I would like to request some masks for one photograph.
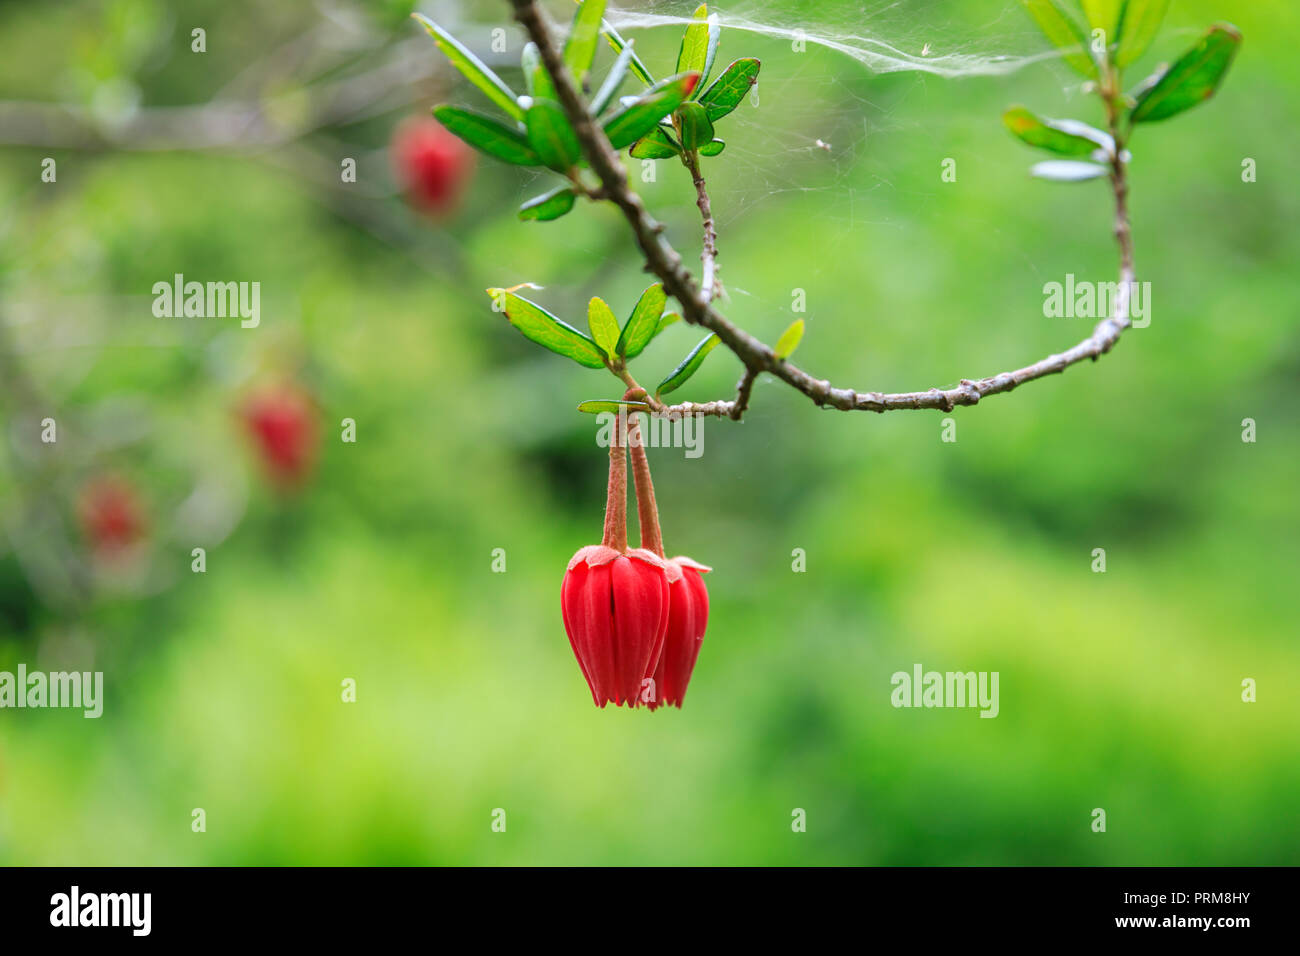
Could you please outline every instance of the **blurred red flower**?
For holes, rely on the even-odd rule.
[[[399,125],[393,134],[390,151],[397,180],[410,201],[419,209],[440,216],[452,213],[467,185],[475,164],[474,151],[432,118],[412,117]]]
[[[78,503],[78,516],[84,538],[98,555],[107,556],[118,554],[141,539],[145,528],[143,510],[138,496],[133,486],[121,478],[105,476],[93,479],[82,488]]]
[[[297,387],[291,384],[263,387],[246,398],[240,410],[240,416],[258,452],[264,471],[274,484],[283,490],[297,488],[308,478],[315,463],[319,442],[319,434],[316,411],[309,397]]]

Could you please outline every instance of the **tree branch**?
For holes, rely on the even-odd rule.
[[[986,397],[1010,391],[1026,383],[1060,372],[1085,359],[1096,359],[1110,351],[1131,321],[1128,314],[1134,273],[1132,243],[1127,211],[1127,184],[1122,144],[1117,136],[1110,177],[1116,201],[1116,236],[1121,252],[1120,282],[1112,315],[1098,323],[1090,336],[1064,352],[1056,353],[1023,368],[975,380],[963,379],[956,388],[897,393],[867,392],[837,387],[776,356],[772,348],[720,315],[701,290],[675,250],[663,237],[664,227],[649,214],[639,196],[630,190],[621,160],[591,116],[553,42],[551,32],[535,0],[511,0],[515,17],[537,46],[559,100],[606,197],[618,207],[628,221],[648,269],[662,281],[667,292],[680,302],[684,320],[712,331],[746,366],[735,400],[656,407],[656,413],[711,415],[739,419],[747,406],[754,378],[761,373],[773,374],[823,407],[879,412],[909,409],[951,410],[957,406],[974,405]]]

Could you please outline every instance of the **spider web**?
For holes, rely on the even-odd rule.
[[[1030,65],[1059,58],[1015,0],[962,0],[959,5],[938,0],[743,0],[709,9],[722,26],[722,40],[714,77],[736,56],[757,55],[766,63],[750,99],[720,123],[719,134],[728,144],[724,160],[729,174],[709,179],[718,226],[723,229],[788,193],[825,192],[824,215],[847,226],[874,225],[870,192],[891,186],[889,164],[871,152],[885,133],[913,134],[922,123],[934,124],[933,108],[946,84],[969,78],[1006,76]],[[605,18],[627,37],[646,43],[672,43],[688,23],[698,0],[654,0],[635,8],[609,7]],[[909,98],[926,99],[927,108],[911,112],[901,107]],[[776,104],[799,104],[800,110],[781,109]],[[968,123],[970,117],[950,117]]]
[[[715,219],[724,236],[790,194],[819,194],[812,206],[821,222],[847,233],[860,226],[891,226],[886,204],[872,199],[877,190],[894,190],[897,156],[890,156],[891,145],[926,135],[938,125],[998,124],[997,115],[971,117],[957,104],[946,108],[948,85],[972,79],[1005,77],[1032,65],[1060,59],[1016,0],[798,0],[742,0],[708,8],[723,28],[714,77],[734,58],[753,54],[765,62],[752,98],[720,122],[718,135],[728,142],[718,176],[709,176]],[[675,44],[699,0],[652,0],[635,8],[609,7],[605,18],[627,37],[641,44],[654,43],[662,74],[663,44]],[[1081,80],[1059,66],[1055,71],[1067,96],[1077,93]],[[916,194],[912,213],[923,216],[941,214],[928,206],[932,197]],[[693,228],[694,206],[680,210],[684,229]],[[750,297],[755,294],[730,281],[727,293]]]
[[[797,3],[750,3],[719,8],[709,5],[725,31],[744,31],[792,42],[799,40],[845,55],[875,73],[914,71],[951,78],[1008,74],[1034,62],[1061,56],[1056,50],[1044,51],[1036,34],[1025,29],[1024,14],[1019,5],[964,0],[968,8],[991,10],[983,40],[968,40],[971,29],[966,23],[956,24],[944,13],[951,5],[933,0],[885,0],[876,3],[803,0]],[[610,5],[605,18],[621,31],[669,25],[682,26],[694,22],[689,15],[697,3],[674,0],[651,1],[645,9],[625,10]],[[773,22],[774,8],[781,8],[780,23]],[[797,13],[785,11],[786,6],[797,8]]]

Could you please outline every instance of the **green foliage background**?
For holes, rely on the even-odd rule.
[[[1300,652],[1297,648],[1298,233],[1296,4],[1177,0],[1146,67],[1177,54],[1212,20],[1233,19],[1246,41],[1219,97],[1176,121],[1140,130],[1133,144],[1132,208],[1140,277],[1153,283],[1154,319],[1103,360],[955,413],[958,442],[940,443],[940,414],[823,413],[785,386],[763,380],[744,424],[708,422],[702,459],[652,451],[668,549],[710,563],[711,623],[683,711],[595,711],[562,631],[557,594],[567,558],[600,535],[605,458],[576,402],[615,395],[615,382],[530,346],[487,308],[484,287],[541,282],[540,301],[573,323],[592,294],[625,313],[646,281],[624,225],[611,208],[586,206],[557,224],[517,224],[515,206],[544,187],[531,173],[482,162],[464,210],[448,224],[413,223],[394,198],[367,201],[408,228],[390,242],[361,227],[285,152],[216,153],[0,149],[0,298],[138,297],[170,275],[261,281],[264,319],[257,331],[214,320],[167,348],[117,338],[112,315],[99,343],[18,356],[67,411],[125,395],[146,403],[158,428],[127,463],[152,499],[166,496],[162,462],[204,447],[247,467],[213,354],[250,366],[270,343],[292,342],[323,410],[327,436],[316,480],[301,499],[281,502],[252,475],[249,513],[197,576],[188,572],[190,543],[157,538],[153,560],[177,570],[159,593],[105,599],[71,625],[32,596],[13,552],[0,549],[0,670],[35,664],[41,640],[71,626],[107,674],[105,716],[94,722],[73,711],[0,711],[0,862],[31,864],[547,863],[1300,864]],[[791,289],[807,290],[807,331],[796,361],[837,383],[882,390],[921,389],[1017,367],[1080,340],[1092,322],[1042,317],[1042,285],[1066,275],[1112,282],[1116,268],[1105,185],[1031,182],[1031,155],[998,120],[1007,104],[1097,121],[1064,64],[1047,60],[1000,79],[869,74],[843,55],[726,30],[720,59],[762,56],[761,106],[743,105],[727,128],[728,154],[705,162],[719,216],[728,315],[771,343],[790,322]],[[148,106],[205,102],[248,61],[320,16],[309,3],[199,2],[178,7],[132,2],[0,5],[0,99],[54,99],[87,79],[135,73]],[[930,21],[977,47],[1047,48],[1014,3],[931,1],[884,21],[919,38]],[[933,670],[999,670],[1002,714],[892,709],[889,676],[918,662]],[[700,240],[688,177],[666,162],[644,193],[688,258]],[[387,176],[379,150],[402,112],[424,112],[434,99],[418,95],[407,108],[334,131],[362,149],[361,180]],[[657,381],[699,337],[679,324],[638,358],[641,380]],[[680,398],[729,397],[739,367],[718,349]],[[134,27],[170,23],[169,57],[132,57]],[[671,61],[679,30],[652,30],[636,41],[650,65]],[[504,4],[479,2],[470,40],[505,22]],[[397,37],[422,35],[394,3],[373,5]],[[208,29],[209,54],[188,53],[190,22]],[[0,511],[16,507],[9,462],[0,473]],[[44,155],[59,160],[57,186],[38,181]],[[357,445],[336,441],[342,417],[358,421]],[[357,679],[358,703],[339,703],[342,678]],[[1107,549],[1108,573],[1090,573],[1092,548]],[[958,182],[939,182],[943,158],[957,158]],[[797,3],[756,7],[778,24]],[[1258,680],[1258,703],[1240,702],[1244,677]],[[1258,161],[1258,183],[1241,182],[1243,157]],[[207,810],[207,833],[190,832],[193,807]],[[1092,808],[1108,811],[1107,833],[1090,831]],[[807,573],[791,573],[791,549],[806,549]],[[807,833],[791,833],[792,809],[807,810]],[[1245,417],[1258,421],[1258,443],[1240,441]],[[492,549],[505,548],[508,572],[491,573]],[[492,809],[507,810],[507,832],[490,831]],[[452,102],[482,102],[460,86]]]

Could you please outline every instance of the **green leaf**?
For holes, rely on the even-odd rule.
[[[435,23],[417,12],[412,15],[426,30],[435,40],[436,44],[460,72],[495,103],[516,120],[523,121],[524,111],[517,101],[516,95],[499,77],[458,41]]]
[[[540,58],[540,54],[535,45],[530,43],[535,61],[531,63],[527,63],[528,53],[528,47],[525,48],[525,59],[523,66],[527,73],[527,78],[530,94],[535,99],[547,99],[555,101],[558,99],[553,82]]]
[[[543,70],[539,50],[535,43],[529,42],[524,46],[521,57],[521,68],[524,78],[526,91],[529,96],[536,96],[534,79],[538,70]]]
[[[557,219],[565,215],[574,208],[577,196],[571,187],[561,186],[534,198],[521,205],[518,215],[520,219],[526,221],[548,221]]]
[[[1077,182],[1091,180],[1108,174],[1107,167],[1088,162],[1060,160],[1037,163],[1030,171],[1032,176],[1048,180],[1062,182]]]
[[[1113,152],[1113,141],[1109,134],[1077,121],[1042,119],[1023,107],[1018,106],[1008,109],[1003,115],[1003,122],[1014,135],[1027,144],[1057,154],[1071,156],[1089,156],[1100,148],[1108,153]]]
[[[1116,61],[1121,68],[1126,66],[1137,59],[1145,52],[1156,35],[1164,19],[1170,0],[1127,0],[1123,15],[1121,35]]]
[[[523,135],[516,130],[508,127],[492,117],[456,107],[444,105],[433,108],[433,115],[451,132],[472,146],[493,157],[512,164],[529,166],[542,165],[542,160]]]
[[[754,58],[742,58],[731,63],[718,79],[700,96],[699,101],[706,109],[711,121],[715,121],[736,109],[757,79],[762,62]]]
[[[1077,22],[1062,11],[1054,0],[1021,0],[1023,5],[1052,44],[1063,51],[1071,51],[1064,54],[1065,61],[1087,77],[1098,77],[1097,66],[1087,52],[1088,48],[1087,38]]]
[[[725,141],[715,138],[710,142],[700,147],[699,151],[701,155],[708,157],[713,157],[722,153],[726,145]]]
[[[663,330],[681,320],[681,316],[676,313],[665,313],[660,319],[651,338],[651,340],[659,335]]]
[[[1222,81],[1238,50],[1242,39],[1240,32],[1230,24],[1215,24],[1197,44],[1170,67],[1156,84],[1142,93],[1131,113],[1131,122],[1153,122],[1169,118],[1211,98]]]
[[[779,359],[785,360],[793,353],[800,343],[804,333],[805,324],[803,319],[798,319],[789,326],[778,339],[774,349],[775,356]]]
[[[676,67],[675,73],[696,72],[703,74],[707,60],[710,42],[710,26],[706,4],[701,4],[692,15],[695,22],[688,26],[683,36]]]
[[[616,344],[620,341],[620,334],[618,322],[608,304],[602,298],[594,297],[589,301],[588,316],[588,324],[593,340],[607,353],[612,353]]]
[[[674,391],[686,382],[698,369],[710,351],[718,345],[720,341],[716,334],[712,333],[696,345],[696,346],[656,389],[656,396],[667,394]]]
[[[662,284],[655,283],[644,291],[622,331],[614,350],[617,355],[630,359],[641,353],[657,332],[666,303],[666,296]]]
[[[669,132],[661,125],[657,125],[654,129],[634,143],[629,154],[638,159],[655,159],[670,158],[680,153],[680,148]]]
[[[719,45],[721,28],[717,15],[709,16],[706,4],[701,4],[692,15],[695,22],[690,25],[685,32],[679,52],[677,72],[697,71],[701,74],[701,87],[697,87],[697,94],[709,76]]]
[[[717,14],[713,14],[708,19],[709,28],[707,55],[701,75],[700,87],[697,87],[697,92],[701,91],[711,72],[720,43],[721,26]]]
[[[621,408],[625,408],[630,412],[643,411],[647,413],[650,409],[646,402],[617,400],[588,400],[580,403],[577,407],[578,411],[592,414],[609,413],[618,413]]]
[[[604,130],[616,150],[629,145],[652,131],[661,119],[678,107],[698,84],[699,73],[686,73],[666,79],[609,117],[603,125]]]
[[[1134,105],[1145,93],[1156,85],[1168,70],[1168,64],[1163,64],[1154,72],[1145,78],[1126,94],[1129,101]]]
[[[607,0],[583,0],[575,14],[571,30],[564,49],[563,58],[580,88],[592,65],[600,32],[601,23]]]
[[[598,116],[605,111],[617,93],[627,75],[633,54],[630,42],[618,56],[609,73],[589,105],[589,110],[593,116]]]
[[[631,47],[631,42],[624,39],[615,28],[606,21],[602,25],[608,41],[615,52],[621,54],[627,49]],[[633,73],[644,83],[648,86],[655,86],[655,80],[638,56],[634,52],[630,59],[630,67]]]
[[[1102,29],[1107,49],[1119,41],[1121,12],[1124,5],[1124,0],[1082,0],[1082,7],[1089,26],[1094,30]]]
[[[677,108],[674,114],[674,122],[683,150],[696,151],[703,145],[711,142],[714,135],[714,127],[708,117],[706,109],[698,102],[688,101]]]
[[[560,105],[552,100],[536,99],[526,114],[527,140],[545,165],[561,173],[566,173],[576,166],[581,157],[581,147]]]
[[[556,353],[572,359],[585,367],[594,368],[605,368],[605,353],[592,339],[557,318],[535,303],[504,289],[487,289],[497,309],[503,309],[508,321],[528,339]]]

